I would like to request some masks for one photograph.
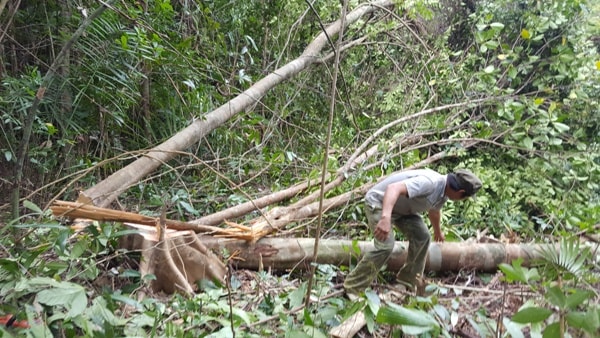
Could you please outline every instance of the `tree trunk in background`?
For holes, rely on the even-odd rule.
[[[57,118],[57,122],[67,121],[73,109],[73,100],[71,92],[71,85],[66,82],[61,86],[59,103],[61,118]],[[64,56],[62,60],[58,60],[59,64],[57,70],[57,74],[63,79],[68,79],[70,75],[71,52],[69,50]],[[66,143],[62,150],[63,150],[61,167],[68,168],[74,165],[76,157],[71,155],[74,148],[73,143]],[[60,0],[58,3],[61,9],[61,18],[65,23],[69,21],[72,15],[69,4],[67,0]],[[62,24],[59,28],[59,32],[58,36],[70,36],[72,32],[69,29],[67,24]],[[64,123],[58,127],[60,131],[68,130],[66,123]]]
[[[142,121],[147,139],[152,135],[151,125],[150,96],[151,70],[149,65],[147,61],[143,61],[141,68],[142,67],[141,71],[144,75],[140,89],[141,95],[140,110],[141,108],[140,121]]]
[[[148,151],[146,155],[114,173],[104,180],[82,192],[79,198],[79,202],[86,203],[92,203],[97,206],[106,207],[124,191],[164,163],[175,157],[179,151],[183,151],[192,145],[198,142],[211,131],[222,125],[232,117],[259,101],[269,90],[300,72],[319,60],[321,51],[329,43],[328,38],[336,35],[341,30],[341,20],[338,20],[328,27],[311,42],[299,57],[268,75],[230,101],[204,116],[176,134],[160,145]],[[345,20],[346,26],[354,23],[365,15],[392,6],[395,2],[391,0],[382,0],[361,6],[348,14]]]
[[[253,244],[240,240],[219,239],[213,237],[201,236],[200,240],[207,248],[218,252],[224,249],[232,253],[236,252],[236,259],[233,263],[236,268],[255,269],[270,268],[274,270],[306,269],[315,261],[320,264],[344,265],[348,266],[359,259],[364,252],[373,250],[373,241],[358,241],[331,239],[321,239],[317,259],[313,258],[314,238],[264,238]],[[460,242],[431,243],[426,266],[426,271],[436,272],[470,270],[474,270],[491,272],[496,270],[501,263],[511,263],[514,259],[522,258],[524,267],[542,256],[540,249],[545,245]],[[407,242],[397,242],[387,266],[390,271],[398,271],[406,261],[406,253]]]

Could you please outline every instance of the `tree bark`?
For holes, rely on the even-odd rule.
[[[308,269],[311,263],[349,266],[360,259],[363,253],[373,249],[373,241],[358,241],[335,239],[324,239],[320,241],[317,257],[313,257],[314,243],[314,238],[264,238],[255,243],[249,243],[245,241],[201,236],[200,240],[208,249],[217,250],[227,249],[228,252],[237,252],[237,260],[232,264],[238,268],[249,269],[270,268],[274,270],[283,271],[294,269]],[[426,271],[437,272],[468,270],[474,270],[490,272],[497,270],[499,263],[509,263],[518,258],[522,258],[524,267],[530,265],[534,260],[542,258],[540,249],[548,245],[459,242],[431,243],[426,266]],[[407,253],[407,242],[397,242],[387,266],[390,271],[397,271],[405,264]]]
[[[319,60],[321,51],[328,43],[328,38],[338,33],[341,29],[341,20],[337,20],[315,38],[298,58],[283,66],[259,81],[235,98],[199,119],[158,146],[151,149],[142,157],[116,172],[97,184],[80,193],[79,201],[103,207],[107,206],[123,192],[163,164],[176,156],[178,152],[182,151],[199,141],[210,132],[221,125],[246,108],[256,103],[272,88],[302,71]],[[352,24],[367,14],[393,6],[394,0],[380,0],[360,6],[348,14],[344,21],[346,26]]]

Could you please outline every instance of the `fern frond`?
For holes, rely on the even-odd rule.
[[[554,246],[550,246],[542,249],[544,260],[559,275],[566,279],[581,278],[586,271],[586,261],[590,256],[589,248],[585,247],[582,247],[577,239],[571,238],[563,238],[558,249]]]

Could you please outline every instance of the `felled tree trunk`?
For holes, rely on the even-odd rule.
[[[314,238],[264,238],[253,244],[239,240],[221,239],[202,236],[199,240],[209,249],[226,249],[230,252],[237,252],[237,262],[233,265],[239,268],[251,269],[268,268],[275,270],[306,269],[313,263],[338,265],[349,265],[362,257],[362,253],[373,249],[373,241],[357,241],[330,239],[320,239],[317,258],[313,258]],[[500,263],[509,263],[518,258],[523,258],[523,265],[527,266],[534,260],[541,258],[540,249],[545,245],[523,244],[484,243],[463,242],[456,243],[431,243],[426,266],[426,271],[440,272],[445,271],[457,271],[465,269],[472,269],[482,271],[495,271]],[[396,271],[402,267],[406,260],[407,253],[406,249],[408,244],[404,242],[397,242],[387,266],[389,270]]]

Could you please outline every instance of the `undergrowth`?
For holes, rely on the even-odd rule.
[[[132,232],[112,223],[95,223],[78,232],[54,219],[32,204],[26,204],[34,213],[2,227],[0,262],[0,315],[4,324],[0,329],[3,337],[325,337],[329,331],[358,311],[364,311],[366,322],[364,336],[382,337],[410,335],[424,337],[478,336],[483,337],[595,337],[600,331],[597,256],[594,247],[564,238],[556,248],[549,248],[544,254],[546,260],[532,267],[524,267],[519,260],[500,266],[501,273],[491,274],[464,272],[448,276],[430,276],[427,297],[406,296],[395,291],[392,285],[383,282],[366,291],[359,300],[352,302],[346,298],[340,287],[346,267],[318,264],[309,306],[305,308],[306,276],[304,271],[275,272],[240,270],[230,271],[226,285],[219,286],[205,281],[198,285],[199,290],[193,297],[152,293],[148,287],[153,275],[141,276],[138,271],[139,255],[118,249],[119,237]],[[13,325],[6,325],[15,316]]]

